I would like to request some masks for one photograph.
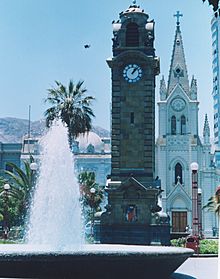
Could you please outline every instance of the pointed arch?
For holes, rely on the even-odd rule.
[[[135,23],[131,22],[127,24],[126,31],[126,46],[129,47],[134,47],[139,46],[139,32],[138,28],[140,27]]]
[[[184,209],[191,210],[191,200],[189,196],[182,190],[182,192],[175,192],[169,197],[167,203],[170,205],[167,208],[167,210],[171,211],[171,209]],[[181,200],[181,208],[179,207],[179,203],[178,200]],[[184,204],[185,206],[182,205]]]
[[[176,135],[176,117],[173,115],[171,118],[171,135]]]
[[[176,185],[179,180],[180,184],[183,184],[183,172],[182,165],[178,162],[175,166],[175,183]]]
[[[186,133],[186,118],[183,114],[181,117],[181,122],[180,120],[181,126],[181,135],[185,135]]]

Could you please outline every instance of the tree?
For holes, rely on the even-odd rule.
[[[9,178],[10,188],[10,195],[13,196],[14,200],[14,209],[17,213],[18,214],[17,218],[19,223],[22,224],[24,223],[27,212],[29,208],[31,193],[32,193],[32,189],[34,185],[34,180],[35,174],[33,170],[31,170],[31,165],[34,161],[33,157],[31,155],[30,160],[24,161],[24,170],[23,170],[15,164],[13,163],[8,163],[8,164],[12,169],[12,171],[5,170],[5,174],[7,174]],[[9,208],[10,211],[14,210],[11,208]]]
[[[0,221],[2,226],[6,225],[3,223],[7,220],[7,227],[9,228],[14,225],[17,225],[19,221],[19,215],[20,217],[19,211],[20,197],[19,192],[12,184],[8,190],[5,190],[5,185],[8,184],[8,180],[3,177],[0,177]]]
[[[218,217],[218,227],[219,231],[218,233],[218,237],[220,237],[220,186],[218,186],[216,190],[215,195],[209,198],[208,203],[202,208],[206,208],[210,211],[212,211],[216,213]],[[220,278],[220,238],[218,241],[218,278]]]
[[[208,0],[210,6],[211,4],[213,8],[214,13],[215,11],[215,16],[217,17],[219,13],[218,14],[219,4],[219,0]],[[207,0],[202,0],[204,2]]]
[[[57,87],[48,89],[48,95],[45,102],[53,105],[45,111],[46,123],[47,127],[50,127],[55,119],[61,119],[63,123],[66,123],[68,130],[70,146],[71,146],[73,140],[81,133],[85,133],[90,131],[92,127],[91,123],[94,116],[93,112],[91,108],[91,104],[95,97],[90,96],[86,96],[87,89],[82,87],[84,82],[80,80],[75,86],[71,79],[67,88],[61,82],[55,81]]]
[[[104,197],[103,190],[96,182],[95,177],[95,173],[93,172],[81,172],[78,178],[80,186],[81,198],[83,206],[83,212],[86,219],[88,219],[92,220],[94,216],[93,217],[94,213],[101,210],[100,205],[103,200]],[[87,211],[88,207],[90,210],[90,212]],[[90,220],[85,220],[88,221]]]

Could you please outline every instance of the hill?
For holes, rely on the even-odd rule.
[[[0,118],[0,142],[7,143],[18,143],[22,142],[22,138],[26,135],[28,134],[29,121],[26,119],[22,119],[10,117],[5,117],[7,118]],[[44,120],[40,120],[36,121],[31,121],[30,126],[30,133],[32,137],[36,137],[38,138],[42,136],[45,132],[46,131],[45,122]],[[101,137],[109,137],[110,135],[109,131],[98,126],[93,126],[92,131],[96,133]]]

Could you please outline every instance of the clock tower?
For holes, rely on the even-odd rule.
[[[120,13],[120,19],[113,22],[113,57],[107,60],[108,65],[111,69],[112,83],[112,142],[111,177],[108,181],[106,188],[108,195],[108,200],[107,211],[101,215],[101,243],[109,243],[149,244],[152,239],[152,232],[151,227],[153,214],[161,209],[157,204],[157,198],[161,191],[159,179],[155,181],[155,76],[159,74],[159,58],[155,56],[154,41],[154,20],[149,20],[149,16],[133,0],[133,4],[126,10]]]
[[[159,72],[159,59],[155,56],[154,41],[154,20],[149,20],[149,16],[137,5],[133,4],[125,11],[120,14],[120,20],[113,23],[113,58],[106,60],[112,72],[112,167],[111,180],[116,181],[122,181],[133,175],[140,183],[151,183],[154,177],[155,153],[154,149],[155,141],[155,77]]]

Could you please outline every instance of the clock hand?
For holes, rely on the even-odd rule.
[[[133,75],[137,70],[139,68],[137,67],[135,68],[134,68],[131,74]]]

